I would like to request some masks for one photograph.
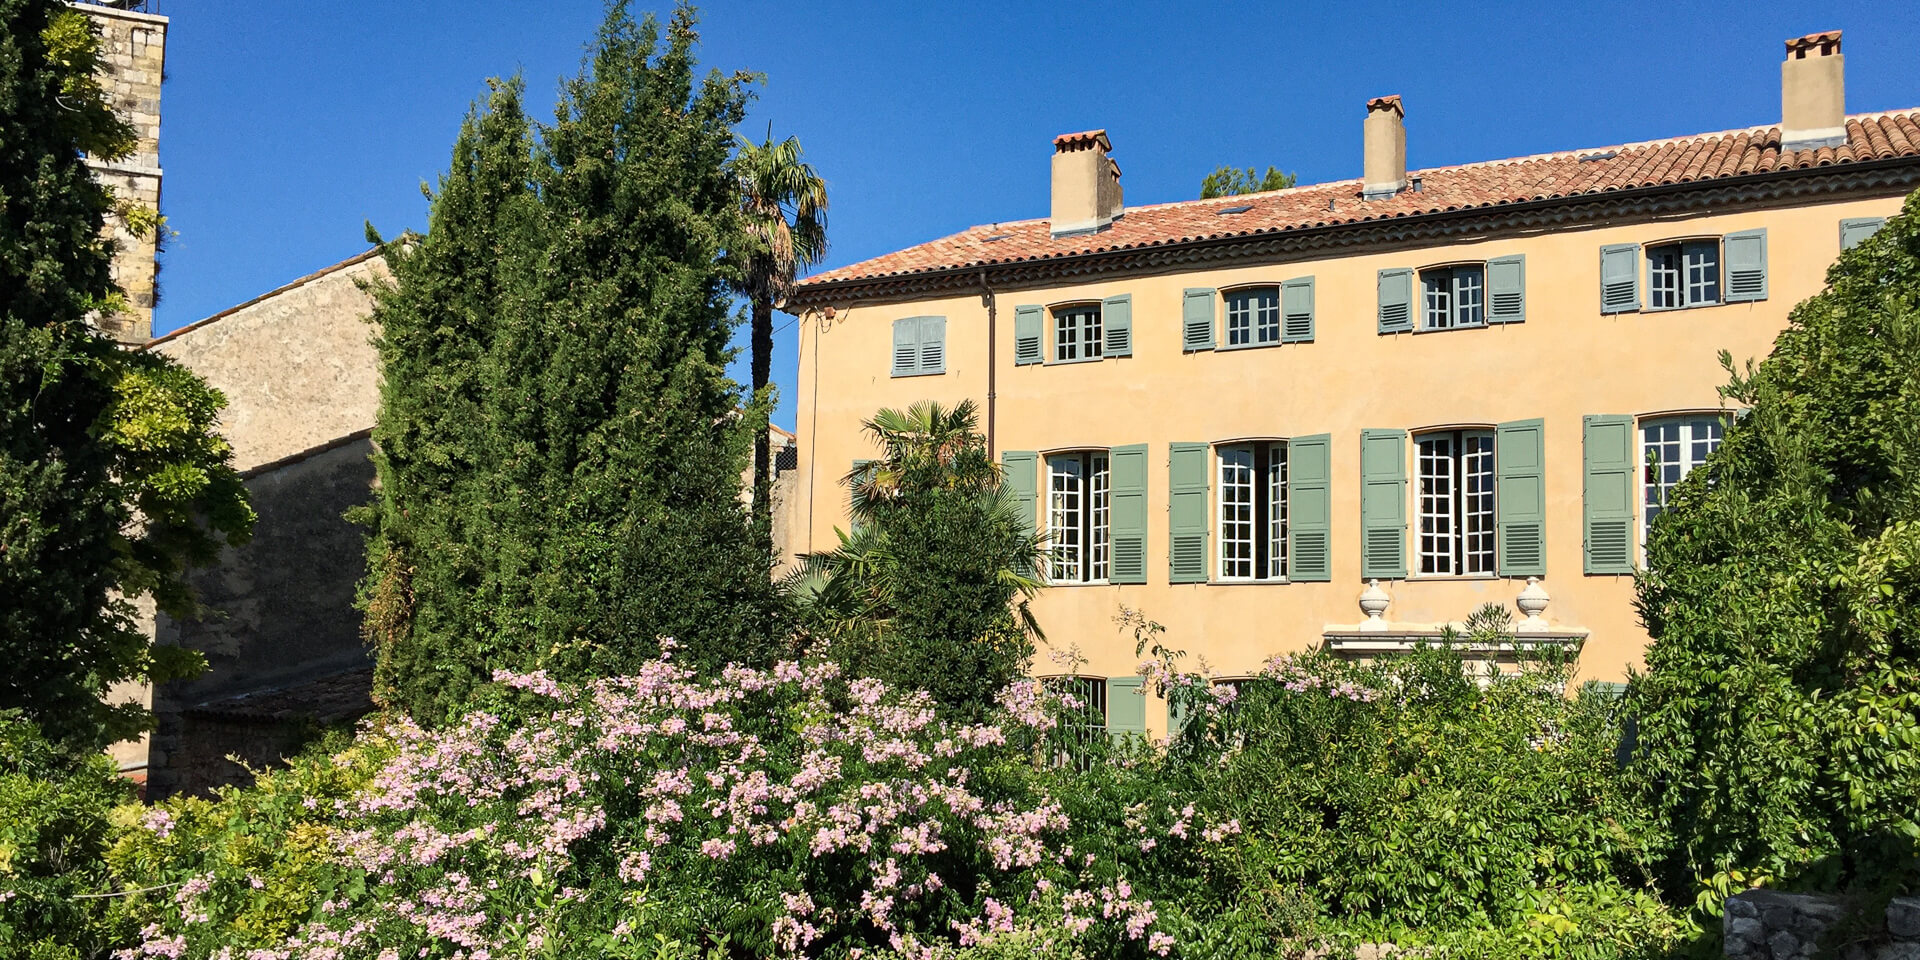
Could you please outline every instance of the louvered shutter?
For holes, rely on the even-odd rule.
[[[1130,294],[1106,298],[1102,303],[1103,353],[1104,357],[1127,357],[1132,355],[1133,349],[1132,344],[1131,303]]]
[[[1766,229],[1762,228],[1729,234],[1724,237],[1724,254],[1726,266],[1726,302],[1747,302],[1765,300],[1768,295],[1768,283]]]
[[[1213,349],[1215,345],[1215,289],[1188,288],[1184,291],[1182,314],[1182,343],[1184,352],[1190,352]]]
[[[1033,451],[1002,451],[1003,485],[1014,501],[1023,524],[1022,532],[1029,536],[1037,531],[1037,474],[1038,454]],[[1020,572],[1031,574],[1033,570],[1024,570]]]
[[[891,375],[896,377],[913,375],[918,372],[919,356],[919,318],[901,318],[893,321],[893,349]]]
[[[1369,429],[1361,434],[1361,467],[1362,577],[1367,578],[1404,578],[1407,574],[1405,541],[1406,527],[1406,474],[1405,465],[1406,431]]]
[[[1545,513],[1544,490],[1544,423],[1540,418],[1499,424],[1496,431],[1495,468],[1496,555],[1499,575],[1504,576],[1545,576],[1544,557]]]
[[[1639,310],[1641,303],[1639,286],[1640,264],[1640,246],[1636,244],[1605,245],[1601,249],[1601,313],[1608,314]]]
[[[919,374],[944,374],[946,318],[941,316],[919,318]]]
[[[1330,546],[1331,524],[1330,497],[1330,434],[1294,438],[1287,445],[1287,531],[1288,580],[1299,582],[1325,582],[1330,580]]]
[[[1583,509],[1584,572],[1588,574],[1629,574],[1633,572],[1636,489],[1635,437],[1633,417],[1614,415],[1587,415],[1583,421],[1583,454],[1584,458]]]
[[[1842,251],[1853,248],[1873,235],[1884,224],[1885,218],[1855,218],[1843,219],[1840,223],[1840,243]]]
[[[1208,504],[1208,445],[1204,443],[1173,443],[1170,448],[1169,471],[1169,583],[1204,583],[1207,578]]]
[[[1413,331],[1413,270],[1404,268],[1380,270],[1377,278],[1378,296],[1378,331],[1381,335]]]
[[[1043,335],[1044,307],[1036,305],[1025,305],[1015,307],[1015,365],[1037,364],[1043,362]]]
[[[1148,446],[1144,444],[1113,447],[1109,452],[1110,488],[1110,535],[1111,555],[1109,581],[1118,584],[1142,584],[1146,583],[1147,503]]]
[[[1138,676],[1107,679],[1107,730],[1116,743],[1130,735],[1144,738],[1146,734],[1145,715],[1145,697],[1142,693],[1142,678]]]
[[[1516,323],[1525,321],[1525,255],[1512,255],[1490,259],[1486,264],[1486,279],[1488,295],[1486,318],[1488,323]]]
[[[1282,326],[1282,342],[1312,342],[1315,334],[1314,277],[1290,279],[1282,283],[1281,296]]]

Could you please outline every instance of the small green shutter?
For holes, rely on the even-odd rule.
[[[1583,488],[1584,520],[1584,571],[1588,574],[1629,574],[1633,572],[1636,478],[1634,421],[1631,416],[1607,415],[1587,415],[1583,422],[1584,474]]]
[[[919,374],[944,374],[946,318],[941,316],[919,318]]]
[[[1169,742],[1176,739],[1184,729],[1188,719],[1186,711],[1179,708],[1172,700],[1164,701],[1166,709],[1168,738]]]
[[[1144,738],[1146,734],[1145,717],[1145,697],[1142,693],[1142,677],[1134,676],[1107,679],[1107,729],[1116,742],[1130,735]]]
[[[1145,443],[1111,448],[1109,454],[1111,513],[1110,517],[1111,549],[1110,582],[1118,584],[1142,584],[1146,583],[1147,499],[1148,448]]]
[[[1102,303],[1103,357],[1130,357],[1133,351],[1131,333],[1131,305],[1130,294],[1106,298]]]
[[[1499,424],[1496,433],[1495,463],[1496,553],[1499,575],[1504,576],[1545,576],[1544,553],[1545,506],[1544,499],[1544,423],[1540,418]]]
[[[1036,305],[1024,305],[1015,307],[1015,365],[1041,364],[1043,358],[1042,346],[1044,307]]]
[[[1747,302],[1765,300],[1768,295],[1768,283],[1766,230],[1763,228],[1728,234],[1724,239],[1726,270],[1726,302]]]
[[[1037,472],[1038,454],[1033,451],[1003,451],[1003,485],[1015,501],[1024,525],[1024,531],[1030,535],[1037,531]]]
[[[1407,576],[1405,541],[1406,523],[1406,476],[1405,463],[1406,431],[1369,429],[1361,433],[1361,466],[1362,578],[1403,578]]]
[[[1282,342],[1311,342],[1315,336],[1314,277],[1289,279],[1283,283],[1281,293],[1282,329]]]
[[[1488,295],[1486,318],[1488,323],[1516,323],[1525,321],[1525,255],[1511,255],[1488,260],[1486,264],[1486,280]]]
[[[1182,344],[1184,352],[1190,352],[1215,349],[1215,289],[1188,288],[1184,291],[1183,298]]]
[[[1169,561],[1169,583],[1203,583],[1207,580],[1208,486],[1208,445],[1204,443],[1175,443],[1170,446]]]
[[[893,349],[891,375],[896,377],[913,375],[918,372],[919,350],[920,318],[901,318],[893,321]]]
[[[1639,276],[1640,270],[1640,246],[1636,244],[1605,245],[1601,249],[1601,313],[1606,314],[1634,311],[1640,308]]]
[[[1288,579],[1297,582],[1325,582],[1330,580],[1330,546],[1331,524],[1330,501],[1330,434],[1293,438],[1287,446]]]
[[[1413,270],[1404,268],[1379,270],[1378,275],[1378,331],[1381,335],[1413,331]]]
[[[1885,218],[1855,218],[1843,219],[1840,223],[1840,243],[1842,251],[1851,249],[1872,236],[1885,223]]]

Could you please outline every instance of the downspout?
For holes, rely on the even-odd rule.
[[[982,290],[982,301],[987,310],[987,373],[986,428],[987,451],[990,461],[996,454],[995,436],[997,391],[996,387],[997,355],[997,304],[994,292],[987,282],[987,273],[983,268],[980,272],[980,283]]]

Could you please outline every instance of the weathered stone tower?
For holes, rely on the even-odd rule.
[[[113,107],[136,130],[136,145],[130,155],[115,161],[88,159],[98,178],[123,200],[159,210],[163,174],[159,162],[160,103],[168,18],[144,10],[149,4],[135,0],[109,2],[72,4],[92,17],[101,29],[104,72],[101,81]],[[123,343],[140,344],[151,338],[153,310],[156,300],[157,236],[135,237],[117,217],[109,219],[108,230],[119,246],[113,265],[114,278],[129,300],[127,312],[102,320],[103,331]]]

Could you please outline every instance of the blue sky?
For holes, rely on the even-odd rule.
[[[1133,204],[1194,198],[1203,175],[1219,163],[1281,166],[1306,183],[1357,176],[1365,99],[1395,92],[1406,98],[1410,166],[1434,166],[1778,122],[1782,40],[1819,30],[1844,29],[1850,113],[1920,105],[1920,4],[1909,0],[1826,2],[1507,4],[1238,4],[1029,2],[718,2],[702,8],[705,64],[766,74],[745,132],[798,135],[832,191],[829,267],[854,262],[981,223],[1046,216],[1051,136],[1099,126],[1108,129]],[[178,235],[164,255],[155,333],[164,333],[364,250],[363,221],[388,233],[425,227],[422,185],[443,169],[460,116],[490,75],[524,72],[531,106],[551,101],[558,78],[574,73],[603,8],[597,0],[340,0],[324,3],[158,0],[157,9],[171,18],[161,144],[165,211]],[[796,334],[780,315],[773,376],[790,395],[796,368]],[[786,396],[774,420],[791,428],[794,405]]]

